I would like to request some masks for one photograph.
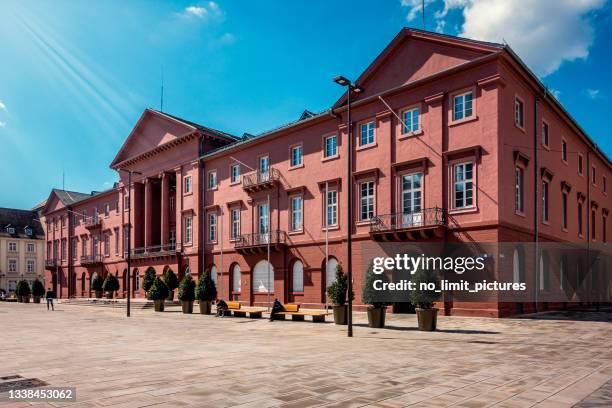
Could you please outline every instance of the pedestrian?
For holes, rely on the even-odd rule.
[[[216,303],[216,317],[223,317],[225,316],[225,312],[228,310],[228,306],[226,302],[221,299],[218,299]]]
[[[273,305],[270,315],[269,321],[273,321],[275,318],[277,313],[279,313],[283,311],[283,306],[278,299],[275,299]]]
[[[55,295],[51,288],[48,288],[48,289],[45,296],[47,301],[47,308],[49,311],[49,306],[51,306],[51,310],[54,311],[54,308],[53,299]]]

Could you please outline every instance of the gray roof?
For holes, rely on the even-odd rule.
[[[0,208],[0,234],[4,235],[8,235],[20,238],[32,238],[36,236],[44,237],[44,231],[41,224],[38,220],[38,216],[37,211],[6,208]],[[25,230],[27,227],[31,228],[34,236],[28,236]],[[6,229],[10,227],[15,229],[14,234],[8,233],[10,232]]]
[[[56,194],[62,203],[67,206],[91,197],[96,194],[90,194],[71,191],[58,189],[51,190]]]
[[[214,134],[221,137],[234,141],[236,140],[240,140],[240,138],[232,134],[215,129],[201,125],[197,123],[190,121],[168,113],[164,112],[152,108],[148,108],[151,110],[172,118],[179,121],[196,128],[196,129]]]

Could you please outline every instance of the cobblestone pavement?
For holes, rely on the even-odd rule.
[[[0,307],[0,377],[19,375],[27,379],[38,379],[51,385],[77,387],[77,407],[257,407],[371,407],[388,408],[408,406],[509,407],[610,406],[610,386],[612,378],[612,326],[606,313],[581,314],[577,320],[570,315],[549,316],[545,319],[500,319],[440,317],[438,332],[418,332],[414,315],[388,315],[388,329],[367,328],[365,314],[356,313],[355,338],[346,338],[345,327],[307,322],[257,320],[181,314],[176,306],[163,313],[137,309],[128,320],[122,310],[60,304],[50,313],[43,304],[12,304],[1,302]],[[0,406],[29,406],[25,403],[0,402]],[[38,403],[37,406],[63,406],[67,403]]]

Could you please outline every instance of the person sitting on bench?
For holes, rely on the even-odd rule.
[[[269,321],[271,321],[275,320],[276,315],[284,310],[282,305],[278,299],[275,299],[272,309],[271,309]]]
[[[228,306],[226,302],[221,299],[217,299],[216,306],[216,317],[224,317],[227,310],[228,310]]]

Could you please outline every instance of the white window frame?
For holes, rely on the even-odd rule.
[[[337,189],[332,189],[327,191],[327,196],[325,199],[325,208],[324,221],[327,222],[327,227],[333,227],[338,226],[338,193]]]
[[[218,188],[217,171],[213,170],[208,172],[208,189],[211,190],[215,190]]]
[[[375,202],[376,188],[374,180],[368,180],[359,183],[359,221],[370,221],[374,217],[376,213]],[[372,186],[371,187],[371,195],[368,190],[367,195],[364,195],[364,186]],[[365,209],[365,218],[364,215],[364,207]],[[369,191],[369,187],[365,187],[368,189]]]
[[[232,240],[236,240],[239,238],[240,234],[241,224],[240,226],[241,220],[241,213],[240,209],[236,208],[234,208],[230,210],[230,220],[231,224],[230,229],[230,239]],[[234,215],[238,215],[235,218]]]
[[[541,130],[542,134],[542,138],[541,142],[543,146],[548,147],[550,146],[550,125],[544,120],[542,120],[542,126]]]
[[[303,147],[300,143],[299,145],[295,145],[290,147],[290,168],[295,168],[302,167],[303,165]],[[295,152],[298,152],[297,156],[296,156]]]
[[[18,271],[18,260],[15,258],[9,258],[8,261],[8,272],[11,273],[17,273]]]
[[[26,252],[29,253],[35,253],[36,251],[36,245],[33,243],[26,243]]]
[[[217,234],[217,224],[218,220],[217,213],[215,212],[210,212],[208,215],[208,238],[209,242],[213,243],[217,242],[218,237]]]
[[[234,164],[230,166],[230,183],[232,184],[236,184],[240,182],[240,178],[241,174],[240,169],[240,164]]]
[[[516,126],[521,129],[524,129],[525,123],[525,102],[520,97],[516,96],[515,99],[515,126]]]
[[[290,218],[290,226],[292,232],[296,232],[303,231],[303,227],[304,217],[303,219],[304,211],[304,203],[302,195],[294,195],[290,197],[290,205],[291,209]],[[296,207],[296,202],[299,202],[299,208]]]
[[[326,159],[333,158],[338,156],[338,139],[336,134],[332,135],[329,135],[324,137],[323,142],[323,158]],[[328,154],[328,141],[330,141],[333,140],[333,145],[330,145],[333,150],[333,154]]]
[[[191,215],[186,215],[183,220],[184,222],[183,242],[184,240],[183,244],[190,245],[193,243],[193,216]]]
[[[359,142],[357,146],[362,147],[374,145],[376,142],[376,120],[369,120],[371,121],[364,122],[359,124]],[[364,141],[364,129],[365,131],[365,144]]]
[[[29,259],[27,260],[26,261],[26,273],[30,273],[31,274],[36,272],[36,265],[35,260]]]
[[[474,113],[474,94],[473,90],[469,90],[464,92],[453,95],[452,102],[452,121],[460,121],[469,118],[473,117]],[[469,102],[470,103],[469,114],[467,114],[468,110],[466,107],[466,95],[470,95],[471,98]],[[459,112],[457,109],[457,101],[460,97],[461,101],[461,109]],[[458,113],[460,114],[458,118]]]
[[[110,255],[110,235],[109,233],[105,233],[104,235],[103,248],[103,252],[105,257],[109,257]]]
[[[18,252],[18,247],[17,242],[13,241],[9,241],[8,244],[8,252]]]
[[[514,180],[515,182],[514,191],[515,189],[515,213],[520,214],[524,214],[524,168],[520,166],[515,166]]]
[[[404,135],[415,133],[421,130],[421,118],[420,107],[416,106],[402,111],[402,115],[401,134]],[[415,113],[416,115],[416,122],[415,119]]]
[[[110,215],[110,205],[109,203],[105,203],[104,206],[104,216],[107,217]]]
[[[561,154],[561,158],[563,162],[567,163],[567,152],[568,154],[567,145],[567,141],[564,139],[562,139]]]
[[[543,222],[548,223],[550,216],[550,211],[549,207],[550,203],[550,184],[548,180],[542,180],[542,218]]]
[[[192,177],[191,175],[188,175],[184,177],[183,182],[183,189],[184,189],[183,193],[186,194],[190,194],[193,192]]]
[[[270,232],[270,208],[267,202],[258,204],[257,209],[257,230],[259,234],[264,234]],[[264,213],[263,208],[268,209]]]
[[[458,210],[471,209],[475,207],[475,187],[476,183],[475,174],[476,167],[474,161],[466,161],[453,164],[452,171],[452,208]],[[466,166],[471,164],[472,168],[472,177],[469,179],[465,178],[461,180],[456,180],[457,169],[461,167],[463,168],[463,174],[466,175]],[[457,201],[457,185],[464,185],[463,196],[463,206],[456,206]],[[467,187],[468,183],[471,183],[471,204],[467,205]]]

